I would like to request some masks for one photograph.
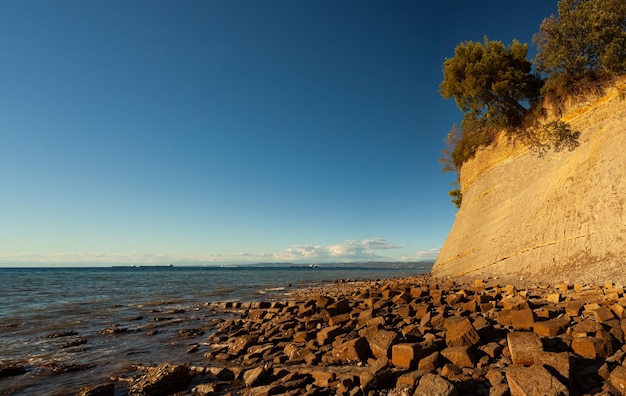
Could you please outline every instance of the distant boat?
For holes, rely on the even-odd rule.
[[[318,268],[318,265],[316,264],[311,264],[310,263],[309,268]]]

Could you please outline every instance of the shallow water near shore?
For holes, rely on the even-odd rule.
[[[26,366],[26,374],[0,379],[0,395],[28,395],[32,394],[73,395],[83,386],[105,382],[111,376],[133,373],[133,365],[147,365],[163,362],[203,364],[203,343],[210,330],[210,319],[223,317],[224,313],[211,307],[210,303],[228,301],[288,300],[290,291],[317,286],[336,280],[366,280],[419,275],[430,271],[430,264],[423,264],[409,268],[305,267],[222,268],[218,267],[132,267],[92,268],[0,268],[0,363],[11,362]],[[190,338],[181,337],[179,330],[204,329],[204,335]],[[197,353],[186,353],[193,344],[201,346]]]

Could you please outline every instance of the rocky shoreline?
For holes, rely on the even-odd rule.
[[[206,303],[206,308],[224,313],[199,328],[179,329],[179,336],[192,341],[187,353],[204,353],[204,365],[163,363],[152,367],[137,367],[135,373],[98,381],[78,393],[83,396],[110,395],[398,395],[626,395],[626,351],[624,334],[626,330],[626,297],[623,286],[612,284],[579,284],[523,285],[504,284],[498,279],[454,280],[439,279],[427,275],[407,278],[359,282],[338,282],[328,286],[291,293],[276,301]],[[24,366],[6,364],[0,368],[0,379],[24,374]]]

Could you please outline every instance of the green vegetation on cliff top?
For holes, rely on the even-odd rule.
[[[446,99],[453,98],[464,115],[461,125],[454,125],[447,137],[441,160],[445,171],[460,171],[462,164],[474,156],[478,148],[490,145],[501,131],[534,148],[541,154],[549,149],[560,150],[564,148],[573,149],[577,144],[578,133],[570,130],[569,125],[561,121],[554,121],[542,126],[539,120],[544,115],[546,106],[559,109],[566,99],[591,91],[598,92],[615,77],[626,74],[626,0],[560,0],[558,4],[558,15],[544,19],[533,39],[538,51],[535,60],[527,59],[528,44],[515,40],[508,47],[499,41],[490,41],[486,36],[483,42],[462,42],[455,48],[454,57],[445,60],[443,67],[443,80],[440,86],[440,93]],[[458,185],[450,193],[454,204],[460,208],[462,196]]]

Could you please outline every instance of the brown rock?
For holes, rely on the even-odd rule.
[[[599,331],[603,330],[603,326],[592,319],[586,319],[581,322],[571,327],[573,337],[583,337],[588,335],[591,333],[595,333]]]
[[[622,366],[617,366],[610,374],[609,378],[609,382],[619,391],[622,396],[626,395],[626,368]]]
[[[507,380],[510,390],[512,396],[528,396],[532,395],[553,396],[569,395],[568,389],[542,366],[535,365],[530,367],[510,367],[506,374]]]
[[[565,310],[566,314],[573,317],[575,316],[579,316],[583,307],[584,303],[580,301],[571,301],[573,302],[568,302],[565,306]]]
[[[440,360],[440,355],[439,351],[435,351],[429,355],[419,360],[417,368],[420,370],[431,371],[435,371],[441,364]]]
[[[377,314],[377,310],[370,308],[371,309],[367,309],[360,312],[358,318],[358,324],[360,325],[364,325],[370,320],[374,318]]]
[[[519,296],[514,296],[512,297],[508,297],[501,300],[501,303],[504,309],[509,310],[517,310],[529,308],[526,299],[523,298]]]
[[[602,323],[606,322],[615,318],[613,314],[610,309],[605,306],[600,307],[594,311],[594,315],[597,321],[597,322]]]
[[[534,323],[534,332],[543,337],[555,337],[559,334],[563,333],[567,328],[569,324],[569,320],[563,317],[564,318],[557,318],[539,322]]]
[[[203,383],[205,384],[200,384],[196,386],[192,389],[192,395],[195,396],[209,396],[214,395],[216,391],[217,392],[219,388],[219,384],[215,383]]]
[[[254,344],[258,341],[258,337],[253,335],[245,335],[239,337],[229,344],[228,353],[236,356],[244,353],[247,349],[249,347]]]
[[[560,302],[561,298],[561,294],[559,293],[555,293],[553,294],[549,294],[546,296],[546,300],[554,304],[558,304]]]
[[[467,317],[457,318],[447,326],[446,337],[446,345],[451,347],[462,346],[470,346],[474,345],[480,341],[480,337],[472,324]]]
[[[260,366],[249,370],[246,370],[243,374],[243,379],[246,386],[250,387],[258,385],[266,376],[267,378],[268,372],[264,366]]]
[[[360,385],[363,390],[370,390],[386,388],[392,385],[394,378],[393,373],[389,367],[389,360],[387,357],[383,357],[376,360],[372,365],[362,372],[360,373],[359,378]]]
[[[365,337],[359,337],[343,343],[332,351],[333,359],[334,361],[351,363],[352,362],[365,362],[371,355],[369,344]]]
[[[577,337],[572,340],[571,348],[574,352],[579,355],[585,358],[594,359],[596,358],[596,342],[595,337]]]
[[[396,367],[403,368],[407,369],[416,367],[419,359],[417,353],[419,348],[417,343],[402,343],[400,344],[396,344],[392,346],[392,354],[391,363]]]
[[[510,313],[511,315],[511,310],[505,309],[500,311],[498,311],[496,316],[496,320],[498,324],[505,327],[511,325],[511,320]]]
[[[446,348],[441,351],[441,355],[455,365],[459,367],[468,367],[472,368],[475,367],[475,362],[473,354],[468,346],[460,346],[458,347],[450,347]]]
[[[553,373],[564,385],[571,386],[573,383],[572,379],[573,357],[570,352],[555,353],[557,352],[544,352],[539,354],[538,354],[535,360],[535,364],[543,366]]]
[[[533,332],[519,332],[515,331],[513,332],[509,332],[507,336],[508,347],[513,364],[526,365],[530,365],[534,364],[535,356],[543,351],[543,347],[538,335]]]
[[[396,388],[408,388],[413,389],[415,386],[424,375],[429,372],[426,370],[419,370],[415,371],[411,371],[407,373],[400,375],[396,381]]]
[[[487,355],[492,358],[496,358],[499,357],[502,352],[503,348],[499,343],[493,342],[491,342],[480,346],[479,349],[481,351]]]
[[[317,339],[319,345],[324,345],[332,343],[336,337],[343,333],[344,333],[344,329],[338,325],[326,327],[320,330],[316,335]]]
[[[510,311],[510,319],[514,330],[531,330],[535,324],[534,319],[533,310],[527,308]]]
[[[114,388],[115,388],[113,383],[106,383],[108,384],[103,384],[92,386],[85,387],[81,388],[77,394],[77,396],[113,396],[115,392]]]
[[[611,306],[611,309],[617,318],[620,319],[624,318],[625,315],[624,314],[625,310],[623,306],[617,303],[616,303]]]
[[[438,375],[427,373],[421,378],[417,387],[413,395],[416,396],[430,396],[434,395],[445,396],[455,396],[458,394],[455,388],[450,382]]]
[[[170,364],[166,362],[156,367],[149,369],[147,373],[132,383],[129,390],[129,395],[134,396],[158,396],[171,394],[183,389],[192,381],[192,374],[188,366]]]
[[[315,302],[316,306],[320,309],[323,309],[334,303],[336,301],[332,297],[324,295],[317,295],[315,298]]]
[[[612,339],[610,334],[603,330],[596,333],[595,340],[596,356],[600,358],[605,358],[610,356],[613,354],[612,345]]]
[[[370,348],[375,358],[389,357],[391,353],[391,349],[392,345],[396,343],[399,338],[398,333],[389,330],[379,329],[370,340]]]
[[[312,376],[314,380],[314,384],[320,387],[328,387],[331,381],[335,380],[335,373],[331,372],[327,370],[319,369],[312,369],[306,373]]]

